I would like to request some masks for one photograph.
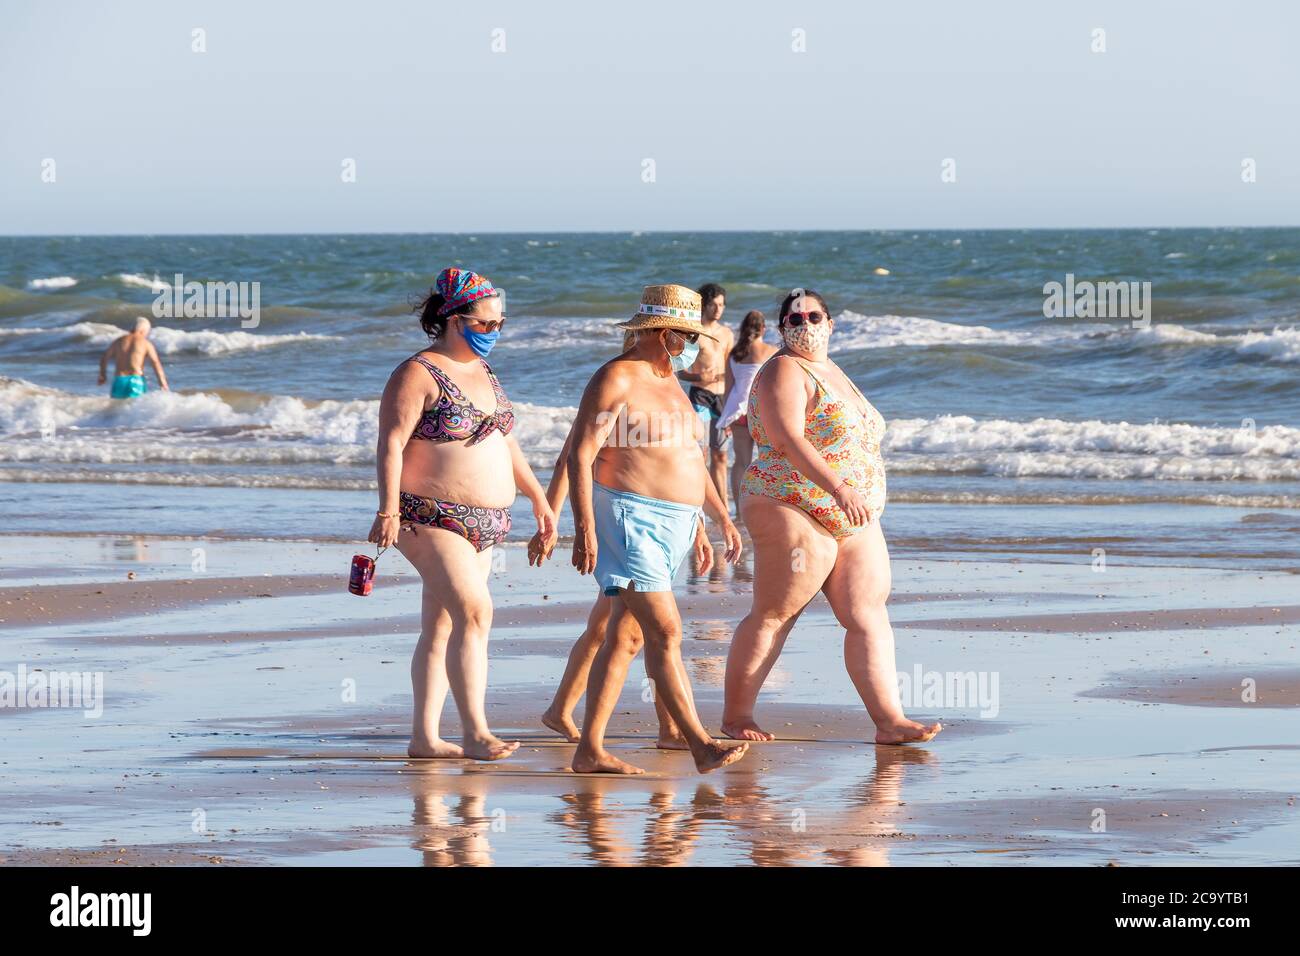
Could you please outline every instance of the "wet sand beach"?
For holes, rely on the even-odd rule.
[[[521,541],[504,547],[492,580],[497,602],[488,706],[497,733],[524,743],[513,758],[493,764],[408,760],[409,657],[418,625],[419,581],[401,556],[383,557],[374,594],[364,599],[346,593],[346,564],[358,546],[330,542],[30,535],[0,537],[3,670],[103,672],[103,716],[70,707],[0,707],[0,861],[8,864],[227,865],[278,864],[1046,865],[1300,863],[1300,698],[1293,575],[1283,571],[1111,564],[1098,574],[1086,554],[1015,559],[912,552],[895,556],[892,610],[911,717],[942,720],[946,730],[927,747],[881,748],[843,670],[839,630],[820,598],[807,609],[759,702],[758,721],[779,736],[732,767],[699,777],[685,754],[657,751],[642,662],[635,663],[610,730],[614,753],[648,770],[637,779],[572,774],[571,747],[538,723],[595,593],[562,556],[542,570],[528,568]],[[750,583],[742,566],[679,580],[685,655],[704,722],[717,731],[728,640],[748,605]],[[445,734],[459,729],[449,707]]]

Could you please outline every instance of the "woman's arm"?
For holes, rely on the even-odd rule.
[[[572,426],[554,466],[552,476],[547,488],[547,499],[556,515],[557,519],[562,512],[563,504],[568,495],[569,487],[567,467],[567,461],[572,448],[573,436]]]
[[[568,494],[567,460],[571,449],[573,433],[571,429],[556,460],[546,494],[548,504],[554,514],[554,525],[549,535],[543,535],[540,529],[528,543],[529,565],[539,566],[551,555],[558,540],[558,521],[562,513],[563,503]]]
[[[382,547],[390,547],[396,540],[400,529],[399,498],[403,451],[425,406],[426,395],[421,382],[409,364],[404,363],[390,377],[380,403],[376,460],[379,506],[368,540]]]
[[[704,510],[722,529],[727,547],[725,553],[726,560],[733,564],[739,559],[743,546],[740,534],[732,521],[708,471],[703,449],[701,449],[701,474],[704,482],[705,492]]]
[[[549,510],[546,492],[542,488],[524,454],[514,434],[506,436],[506,442],[510,452],[513,478],[518,490],[536,506],[545,506]]]
[[[538,524],[538,533],[548,539],[554,532],[556,521],[554,511],[549,503],[546,495],[527,461],[517,440],[514,435],[507,435],[506,440],[511,453],[512,468],[516,487],[532,502],[534,514]]]

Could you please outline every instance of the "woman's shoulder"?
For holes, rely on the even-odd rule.
[[[809,373],[803,362],[797,356],[777,350],[765,360],[757,380],[768,388],[778,389],[791,387],[794,383],[805,384],[809,379]]]
[[[420,351],[412,354],[403,359],[394,369],[394,375],[405,373],[413,373],[423,368],[432,371],[441,371],[433,360],[430,354],[424,351]]]
[[[444,369],[436,362],[436,355],[425,350],[413,354],[402,360],[393,370],[390,376],[390,385],[401,389],[419,388],[423,391],[432,390],[436,395],[449,385],[454,386]]]

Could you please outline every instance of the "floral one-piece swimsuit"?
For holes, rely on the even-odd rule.
[[[866,408],[866,415],[843,399],[836,397],[819,375],[805,363],[796,359],[816,384],[816,402],[806,416],[804,435],[840,477],[865,497],[872,521],[877,520],[885,508],[886,482],[881,443],[885,430],[884,418],[849,379],[850,384]],[[751,388],[748,406],[748,425],[755,444],[755,455],[744,476],[743,489],[746,493],[766,496],[795,506],[806,512],[837,539],[844,538],[866,527],[853,525],[830,493],[800,473],[785,456],[771,446],[758,409],[758,387]]]

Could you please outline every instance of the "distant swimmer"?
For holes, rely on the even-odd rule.
[[[146,317],[138,317],[132,332],[119,336],[105,351],[100,359],[99,384],[104,385],[107,380],[107,365],[110,359],[115,363],[116,374],[111,387],[111,397],[117,399],[133,398],[143,395],[147,390],[144,368],[146,361],[152,365],[161,389],[169,390],[167,379],[156,349],[148,338],[152,325]]]

